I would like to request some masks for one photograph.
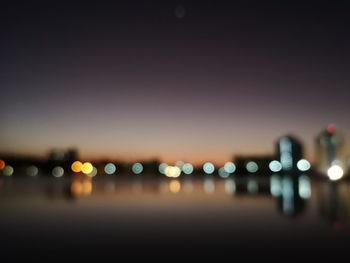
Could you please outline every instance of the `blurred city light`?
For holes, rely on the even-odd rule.
[[[215,170],[215,169],[214,165],[210,162],[206,162],[203,166],[203,171],[207,174],[212,174]]]
[[[90,177],[95,177],[97,175],[98,171],[96,167],[93,167],[92,171],[86,175]]]
[[[226,178],[230,176],[230,173],[226,172],[225,168],[224,167],[220,167],[222,168],[219,168],[218,173],[221,178]]]
[[[330,180],[334,181],[338,180],[342,178],[344,173],[343,169],[338,165],[333,165],[328,169],[327,173]]]
[[[85,162],[85,164],[84,162],[81,168],[81,171],[85,174],[87,175],[91,173],[92,173],[93,169],[93,165],[89,162]]]
[[[230,174],[235,172],[236,168],[235,164],[231,162],[226,162],[224,166],[224,170],[228,173]]]
[[[38,175],[39,170],[36,166],[32,165],[32,166],[27,167],[26,172],[29,176],[34,176]]]
[[[181,185],[179,181],[174,179],[175,180],[171,180],[169,183],[169,189],[172,193],[176,193],[180,192],[181,188]],[[178,168],[177,166],[176,168]]]
[[[259,168],[258,167],[257,163],[253,161],[251,161],[247,163],[246,166],[246,170],[251,173],[253,173],[257,172]]]
[[[165,175],[168,177],[175,178],[179,177],[181,173],[181,169],[179,167],[175,166],[167,166],[165,170]]]
[[[186,174],[188,175],[192,173],[194,169],[193,168],[192,164],[188,163],[185,163],[182,167],[182,171]]]
[[[76,173],[78,173],[82,171],[82,167],[83,165],[80,161],[77,161],[73,162],[71,166],[71,170]]]
[[[278,172],[282,170],[282,166],[280,162],[276,160],[274,160],[270,162],[269,165],[269,169],[273,172]]]
[[[5,161],[4,160],[0,160],[0,170],[4,169],[6,164],[5,165]]]
[[[116,166],[112,163],[107,163],[104,168],[104,172],[109,175],[111,175],[115,173],[116,171]]]
[[[138,174],[142,173],[143,169],[143,165],[140,163],[134,163],[132,166],[132,171],[134,174]]]
[[[62,177],[64,174],[64,170],[61,166],[57,166],[55,167],[54,167],[52,171],[52,175],[55,177]]]
[[[300,159],[302,160],[299,160],[297,164],[297,168],[301,171],[307,171],[311,168],[311,164],[306,160],[304,159]]]
[[[158,169],[160,173],[165,175],[165,171],[168,166],[166,163],[162,163],[160,164]]]
[[[14,175],[13,174],[14,172],[14,168],[12,166],[8,165],[7,165],[3,168],[3,175],[8,176]]]

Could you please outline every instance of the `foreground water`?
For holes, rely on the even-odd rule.
[[[288,256],[310,253],[315,257],[324,255],[336,257],[345,253],[350,244],[350,184],[345,181],[334,183],[324,180],[311,180],[308,176],[294,177],[282,176],[264,177],[254,176],[237,178],[217,179],[203,175],[195,178],[169,179],[101,177],[90,178],[80,177],[67,178],[27,177],[0,178],[0,242],[3,258],[15,258],[19,256],[49,258],[60,256],[81,257],[125,256],[130,258],[149,255],[176,258],[183,258],[187,255],[205,256],[244,255],[248,256],[284,254]]]

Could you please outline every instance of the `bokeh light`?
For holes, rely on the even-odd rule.
[[[61,166],[57,166],[53,168],[52,173],[53,176],[59,178],[57,177],[62,177],[64,174],[64,170]]]
[[[171,180],[169,183],[169,189],[172,193],[176,193],[180,192],[181,188],[181,185],[179,181],[177,180]]]
[[[165,170],[165,175],[168,177],[176,178],[180,176],[181,172],[181,169],[179,167],[175,166],[167,166],[167,168]]]
[[[203,171],[207,174],[211,174],[215,171],[215,167],[211,162],[207,162],[205,163],[204,163],[203,167]]]
[[[142,173],[143,169],[143,165],[140,163],[134,163],[132,166],[132,171],[134,174],[138,174]]]
[[[257,163],[253,161],[251,161],[247,163],[246,166],[246,170],[251,173],[253,173],[257,172],[259,168],[258,167]]]
[[[0,170],[4,169],[6,164],[5,165],[5,161],[4,160],[0,160]]]
[[[330,180],[334,181],[338,180],[342,178],[344,173],[343,169],[338,165],[333,165],[328,169],[327,173]]]
[[[193,173],[193,169],[194,171],[192,164],[188,163],[185,163],[182,167],[182,171],[186,174],[188,175]]]
[[[14,175],[13,174],[14,172],[14,168],[12,166],[8,165],[7,165],[3,168],[3,175],[8,176]]]
[[[161,163],[158,168],[158,169],[161,174],[165,174],[165,171],[168,166],[166,163]]]
[[[219,168],[218,173],[221,178],[226,178],[230,176],[230,173],[227,172],[224,167],[220,167],[222,168]]]
[[[230,173],[230,174],[235,172],[236,168],[235,164],[231,162],[226,162],[224,166],[224,170],[228,173]]]
[[[104,172],[109,175],[111,175],[115,173],[116,171],[116,166],[112,163],[107,163],[104,168]]]
[[[279,161],[275,160],[274,160],[270,162],[269,165],[269,169],[273,172],[278,172],[282,170],[282,165]]]
[[[85,164],[84,162],[81,168],[81,171],[85,174],[87,175],[91,173],[92,173],[93,169],[93,165],[89,162],[85,162]]]
[[[78,173],[82,171],[82,167],[83,165],[80,161],[77,161],[73,162],[71,166],[71,170],[76,173]]]
[[[27,175],[32,176],[37,176],[39,171],[39,170],[36,166],[32,165],[32,166],[27,167],[26,171]]]
[[[297,168],[301,171],[307,171],[311,168],[311,164],[309,163],[310,162],[304,159],[302,159],[298,161],[297,164]]]
[[[93,167],[92,171],[88,174],[86,175],[90,177],[95,177],[97,175],[98,171],[96,167]]]

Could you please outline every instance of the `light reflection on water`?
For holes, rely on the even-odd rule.
[[[202,177],[162,178],[152,178],[133,177],[129,178],[76,176],[69,178],[24,177],[0,178],[0,234],[4,236],[9,244],[15,244],[18,240],[37,239],[36,231],[44,233],[43,240],[58,236],[65,242],[69,241],[66,236],[67,231],[73,231],[75,236],[87,236],[87,240],[99,235],[108,236],[108,240],[115,243],[128,242],[151,235],[163,240],[174,239],[178,240],[189,239],[184,244],[190,242],[206,246],[209,239],[218,241],[231,240],[237,245],[249,243],[253,239],[260,239],[267,243],[284,238],[292,243],[302,240],[307,243],[326,240],[330,244],[341,244],[350,240],[350,185],[348,181],[335,182],[312,180],[306,175],[295,177],[276,174],[270,177],[249,176],[245,177],[214,178],[208,174]],[[53,228],[58,230],[52,234]],[[161,247],[163,242],[159,241]]]

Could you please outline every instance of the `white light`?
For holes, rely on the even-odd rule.
[[[225,167],[221,167],[220,169],[219,167],[218,173],[221,178],[226,178],[230,176],[230,173],[226,172],[227,171],[223,168]]]
[[[308,171],[311,167],[310,163],[306,160],[304,159],[302,159],[298,161],[297,164],[297,168],[301,171]]]
[[[107,163],[104,168],[105,173],[109,175],[114,174],[116,170],[116,166],[112,163]]]
[[[254,173],[258,171],[258,166],[256,162],[251,161],[247,163],[246,166],[247,171],[251,173]]]
[[[182,161],[177,161],[175,164],[175,166],[179,167],[181,170],[182,168],[183,167],[185,163]]]
[[[134,174],[138,174],[142,173],[143,169],[143,165],[140,163],[135,163],[134,165],[133,163],[132,170]]]
[[[34,166],[31,166],[27,167],[26,171],[29,176],[35,176],[37,175],[39,171],[37,167],[33,165]]]
[[[8,165],[6,165],[3,170],[4,171],[2,171],[5,176],[9,176],[13,175],[14,171],[14,168],[12,166]]]
[[[182,170],[186,175],[187,173],[187,175],[192,173],[193,172],[193,168],[192,164],[188,163],[186,163],[182,166]]]
[[[278,161],[276,160],[274,160],[270,162],[269,165],[269,169],[273,172],[277,172],[281,171],[282,167],[281,163]]]
[[[54,168],[53,167],[52,174],[53,176],[59,178],[57,177],[62,177],[64,174],[64,169],[62,167],[58,166]]]
[[[206,162],[203,166],[203,171],[207,174],[212,174],[215,170],[215,168],[213,164],[209,162]]]
[[[165,175],[168,177],[176,178],[180,176],[181,174],[181,169],[179,167],[175,166],[167,166],[165,170]]]
[[[228,173],[230,173],[230,174],[235,172],[236,168],[235,164],[231,162],[226,162],[224,166],[225,171]]]
[[[341,167],[337,165],[334,165],[330,167],[327,172],[329,178],[333,181],[338,180],[342,178],[344,173],[342,168]]]

